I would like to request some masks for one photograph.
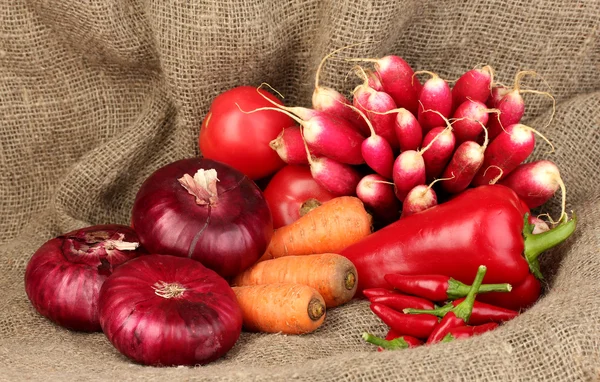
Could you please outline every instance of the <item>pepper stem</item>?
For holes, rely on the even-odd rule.
[[[477,272],[475,279],[464,301],[457,305],[452,309],[456,317],[463,319],[467,323],[468,323],[472,312],[475,299],[487,270],[486,266],[480,265]]]
[[[438,317],[443,317],[454,308],[454,304],[450,303],[435,309],[419,309],[409,308],[403,309],[402,313],[409,314],[430,314],[434,315]]]
[[[463,283],[457,280],[450,278],[448,282],[448,286],[447,293],[448,299],[453,300],[464,297],[470,292],[471,286]],[[512,290],[512,286],[506,282],[502,284],[482,284],[479,289],[477,293],[500,292],[509,292]]]
[[[384,349],[388,350],[392,350],[405,349],[409,347],[408,343],[401,337],[391,340],[386,340],[382,338],[373,335],[369,333],[362,333],[362,338],[367,342],[379,346]]]
[[[440,342],[444,343],[447,342],[451,342],[455,339],[453,335],[451,333],[447,333]]]
[[[545,232],[537,234],[533,234],[534,225],[529,223],[529,213],[524,214],[524,225],[523,229],[524,243],[524,255],[534,276],[539,279],[543,278],[539,265],[538,256],[545,251],[556,246],[566,240],[575,230],[577,222],[577,218],[574,212],[570,221],[563,220],[563,222],[555,227]]]

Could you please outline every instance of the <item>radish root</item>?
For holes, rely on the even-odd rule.
[[[323,57],[318,66],[315,77],[315,90],[319,89],[320,87],[319,83],[320,75],[321,72],[327,59],[331,57],[335,54],[346,49],[364,44],[368,43],[366,42],[360,42],[362,43],[358,43],[345,46],[332,51]]]
[[[431,75],[431,78],[439,78],[439,76],[435,73],[430,71],[423,70],[414,72],[411,78],[411,85],[414,85],[414,77],[418,74],[427,74]]]
[[[538,131],[526,125],[521,125],[530,130],[534,133],[540,137],[550,145],[552,149],[547,153],[549,154],[553,153],[555,150],[555,148],[553,144],[542,134]]]
[[[499,181],[503,174],[503,169],[497,166],[493,165],[487,167],[483,174],[484,178],[487,172],[490,168],[496,168],[500,171],[499,175],[492,179],[489,183],[491,185],[493,185]]]

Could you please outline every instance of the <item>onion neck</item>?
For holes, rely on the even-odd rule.
[[[203,206],[208,205],[214,206],[218,200],[217,183],[218,179],[216,170],[212,169],[207,170],[199,169],[193,177],[188,174],[184,174],[178,181],[189,193],[195,197],[196,204]]]

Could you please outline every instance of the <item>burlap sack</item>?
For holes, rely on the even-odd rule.
[[[182,0],[158,1],[0,0],[0,276],[0,380],[224,380],[402,380],[437,381],[480,380],[567,381],[600,379],[600,228],[596,221],[600,213],[600,158],[599,1],[456,1],[285,1],[237,0],[215,1]],[[378,56],[390,53],[401,55],[417,70],[428,69],[450,80],[481,62],[496,67],[498,81],[510,83],[517,70],[534,69],[544,78],[524,81],[531,88],[551,91],[558,103],[556,116],[548,128],[550,100],[528,93],[526,122],[550,138],[557,150],[548,155],[549,146],[539,139],[534,158],[550,158],[560,165],[568,192],[568,208],[579,214],[580,224],[574,237],[561,247],[544,255],[543,264],[548,283],[546,293],[536,306],[498,330],[473,339],[407,351],[378,353],[359,338],[363,330],[385,335],[385,327],[361,301],[330,310],[324,326],[313,334],[302,336],[244,334],[225,358],[202,368],[158,368],[138,366],[119,354],[102,334],[80,334],[61,329],[37,315],[24,293],[23,274],[28,259],[42,243],[61,232],[91,224],[128,222],[133,198],[142,181],[156,168],[176,159],[198,154],[195,136],[213,97],[230,87],[267,81],[285,94],[287,104],[309,105],[317,61],[331,49],[367,40],[371,43],[348,50],[343,56]],[[338,57],[328,63],[322,81],[347,93],[356,83],[352,77],[344,79],[351,66]],[[556,213],[557,200],[553,200],[548,211]]]

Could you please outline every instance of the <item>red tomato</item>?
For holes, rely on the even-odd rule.
[[[222,93],[214,99],[201,127],[198,142],[202,156],[228,164],[254,180],[270,175],[285,165],[276,152],[269,146],[269,142],[277,137],[284,128],[294,125],[294,121],[286,114],[275,111],[260,111],[252,113],[244,113],[262,107],[275,107],[271,103],[261,96],[253,86],[240,86]],[[280,105],[281,103],[276,97],[264,90],[259,90],[263,94]],[[244,111],[240,110],[237,105]]]
[[[327,201],[335,197],[335,196],[314,181],[309,168],[305,166],[291,165],[287,165],[275,174],[265,189],[264,194],[271,211],[273,219],[273,225],[275,229],[290,224],[300,218],[300,209],[303,203],[309,199],[315,199],[321,202]]]

